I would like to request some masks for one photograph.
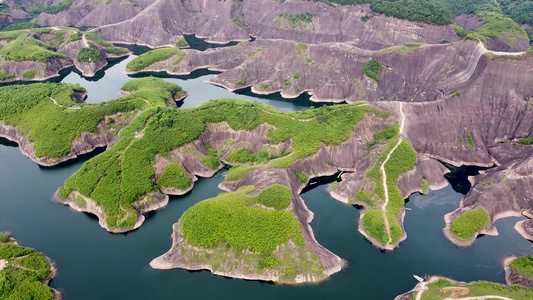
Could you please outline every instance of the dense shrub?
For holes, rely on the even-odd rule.
[[[170,164],[165,167],[161,176],[158,180],[158,184],[162,187],[171,187],[175,188],[179,190],[184,190],[190,187],[192,181],[190,177],[186,175],[182,168],[177,164]]]
[[[134,59],[127,64],[126,68],[132,71],[139,71],[157,62],[166,60],[177,54],[183,52],[177,48],[161,48],[144,53],[138,57]]]
[[[380,63],[375,59],[371,59],[365,64],[364,69],[364,74],[370,78],[373,79],[377,82],[379,82],[379,74],[381,70],[382,67]]]
[[[77,61],[84,63],[95,63],[103,59],[97,47],[93,45],[89,46],[91,47],[85,48],[81,48],[77,56]]]
[[[467,240],[473,237],[475,233],[479,232],[482,229],[489,223],[490,217],[487,211],[482,207],[478,207],[464,213],[454,220],[451,225],[450,231],[454,237],[460,240]]]
[[[533,256],[529,255],[528,255],[517,258],[510,265],[511,268],[519,275],[529,279],[533,278]]]
[[[22,75],[22,78],[27,79],[31,79],[35,77],[36,75],[36,70],[32,69],[31,69],[24,71]]]
[[[291,202],[292,198],[292,194],[291,189],[284,185],[279,184],[270,186],[265,189],[261,191],[258,197],[258,201],[265,206],[274,208],[277,210],[281,210],[286,208]]]
[[[277,210],[271,211],[253,206],[259,200],[249,194],[255,189],[251,187],[243,187],[235,192],[220,195],[215,198],[202,201],[187,210],[180,219],[182,232],[190,243],[196,246],[207,248],[223,243],[228,244],[234,251],[239,252],[245,249],[260,253],[269,254],[279,245],[290,240],[294,241],[298,245],[304,245],[304,240],[300,228],[300,224],[290,212]]]

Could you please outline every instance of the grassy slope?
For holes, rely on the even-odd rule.
[[[460,240],[467,240],[473,237],[475,233],[480,231],[482,229],[489,223],[490,219],[489,213],[482,207],[478,207],[464,213],[454,220],[451,225],[450,231],[454,237]]]
[[[272,124],[276,128],[268,131],[268,138],[274,144],[291,139],[294,150],[290,155],[270,161],[268,167],[283,168],[290,166],[297,159],[312,155],[318,151],[321,144],[337,145],[342,141],[348,139],[356,124],[366,112],[375,113],[376,109],[368,106],[350,105],[341,105],[298,112],[279,112],[263,104],[241,100],[220,99],[208,102],[196,108],[179,110],[161,107],[147,110],[120,132],[120,141],[104,153],[86,162],[82,168],[66,181],[64,188],[60,189],[61,196],[67,197],[73,189],[96,201],[106,211],[108,225],[114,227],[127,227],[136,223],[133,214],[127,221],[116,223],[126,215],[126,210],[131,213],[135,202],[150,192],[159,190],[161,186],[151,181],[155,175],[152,166],[156,154],[165,155],[175,149],[200,137],[206,128],[206,123],[217,123],[225,121],[235,130],[252,130],[262,123]],[[142,133],[135,139],[135,132]],[[243,176],[246,172],[240,172],[239,176]]]
[[[510,267],[519,275],[529,279],[533,278],[533,256],[529,255],[525,256],[523,256],[518,258],[511,263]]]
[[[437,281],[427,285],[429,289],[422,294],[422,300],[440,300],[451,296],[452,291],[446,289],[457,287],[464,290],[468,289],[468,293],[459,297],[470,297],[492,295],[502,296],[517,300],[525,300],[533,298],[533,289],[520,286],[519,285],[507,286],[494,283],[481,281],[469,283],[465,285],[456,285],[445,279],[442,278]]]
[[[135,71],[140,71],[144,69],[157,62],[163,61],[168,59],[176,55],[178,55],[177,59],[175,60],[174,64],[178,64],[183,58],[186,53],[177,48],[159,48],[161,49],[152,50],[141,55],[128,63],[126,67],[128,70]]]
[[[141,99],[131,100],[120,99],[105,103],[90,105],[79,103],[80,109],[72,109],[68,107],[76,104],[70,99],[75,91],[85,91],[85,89],[74,85],[47,83],[47,84],[40,83],[24,86],[8,86],[0,88],[0,117],[5,123],[16,127],[20,133],[27,137],[34,144],[35,156],[57,158],[65,155],[70,152],[72,141],[80,136],[82,132],[95,132],[98,124],[103,120],[105,116],[120,112],[132,111],[145,105]],[[55,99],[59,105],[54,104],[51,98]]]
[[[0,271],[0,299],[53,299],[52,290],[47,286],[41,282],[50,279],[51,271],[51,267],[47,259],[33,249],[15,245],[13,240],[10,240],[8,236],[4,235],[0,235],[0,259],[4,259],[8,261],[8,266],[4,269]]]
[[[398,124],[374,133],[374,142],[369,146],[373,146],[376,143],[387,143],[386,149],[379,157],[376,161],[372,169],[367,172],[367,177],[374,185],[374,189],[370,192],[366,192],[360,191],[356,193],[355,199],[369,203],[370,207],[363,217],[363,224],[368,234],[373,237],[384,245],[388,242],[389,238],[383,218],[381,207],[385,200],[385,194],[382,183],[382,175],[380,167],[388,155],[399,139]],[[404,200],[401,196],[400,192],[396,185],[400,175],[414,167],[417,161],[417,157],[416,153],[409,142],[403,140],[385,165],[385,171],[387,175],[387,187],[389,194],[389,202],[387,206],[387,215],[390,226],[391,240],[393,244],[398,241],[403,232],[398,221],[399,215],[404,204]]]
[[[306,274],[310,273],[319,277],[323,276],[321,267],[317,256],[311,253],[305,246],[299,223],[291,213],[285,210],[267,210],[258,206],[263,193],[273,196],[274,190],[288,191],[290,196],[290,190],[284,186],[270,186],[257,196],[251,196],[257,188],[248,186],[231,193],[223,193],[214,198],[202,201],[187,210],[180,219],[181,229],[188,242],[192,245],[201,249],[185,256],[193,261],[212,264],[215,270],[219,269],[228,272],[244,262],[253,272],[261,273],[266,269],[272,271],[288,279],[295,274]],[[295,245],[294,250],[276,251],[276,247],[289,243],[291,240]],[[202,248],[214,250],[214,254],[207,256],[194,257],[198,252],[202,252]],[[240,257],[244,249],[251,251],[232,265],[235,257]]]

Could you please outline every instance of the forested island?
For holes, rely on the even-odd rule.
[[[334,199],[362,208],[357,230],[380,251],[394,251],[407,237],[405,199],[417,192],[425,194],[448,186],[446,165],[486,167],[485,171],[468,179],[472,186],[456,210],[445,215],[442,235],[458,247],[470,247],[479,235],[497,235],[496,220],[513,216],[532,217],[533,148],[533,51],[531,47],[533,19],[522,11],[532,10],[531,1],[409,1],[368,0],[286,1],[217,1],[204,6],[201,1],[177,2],[168,0],[146,1],[21,1],[7,1],[0,6],[0,81],[42,81],[59,75],[61,70],[73,67],[84,77],[92,77],[114,59],[132,54],[132,50],[114,44],[144,45],[154,48],[126,62],[124,73],[141,77],[122,84],[120,97],[103,103],[86,103],[87,91],[83,86],[53,82],[0,86],[0,136],[17,143],[22,153],[41,166],[55,166],[101,148],[106,150],[91,157],[56,190],[54,201],[97,216],[99,226],[112,233],[124,233],[140,228],[149,214],[168,205],[170,196],[189,194],[200,177],[211,177],[228,170],[219,188],[225,192],[189,207],[172,226],[172,249],[150,262],[152,269],[205,269],[222,276],[291,284],[322,281],[346,267],[344,260],[318,243],[310,225],[313,215],[300,195],[313,180],[331,176],[339,177],[327,190]],[[248,90],[255,95],[279,95],[289,100],[307,95],[316,105],[300,111],[282,112],[262,103],[238,99],[211,99],[193,108],[179,108],[190,91],[163,79],[162,73],[184,76],[203,69],[217,72],[207,82],[232,91]],[[490,283],[465,283],[435,277],[416,289],[424,299],[450,292],[464,296],[513,295],[518,299],[531,297],[531,289],[516,286],[504,287]],[[514,275],[530,280],[528,256],[505,267]],[[523,220],[515,226],[525,238],[533,236],[531,220]],[[198,38],[220,46],[207,49],[194,49]]]
[[[35,249],[19,246],[14,238],[6,234],[0,234],[0,287],[0,297],[3,299],[62,299],[58,291],[51,289],[47,286],[48,282],[54,277],[56,270],[52,262],[45,256],[35,250]]]

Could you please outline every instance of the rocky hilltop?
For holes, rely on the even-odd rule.
[[[85,76],[90,77],[106,66],[108,60],[131,54],[129,50],[125,48],[116,47],[112,44],[102,39],[97,35],[92,33],[84,33],[75,28],[57,27],[49,28],[34,28],[2,32],[0,36],[0,43],[3,47],[0,53],[0,81],[4,82],[17,81],[40,81],[59,76],[59,72],[66,68],[74,66]]]

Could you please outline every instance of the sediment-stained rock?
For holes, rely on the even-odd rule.
[[[210,2],[206,5],[204,0],[199,0],[182,3],[168,0],[158,0],[132,18],[118,23],[102,26],[98,29],[104,38],[114,41],[142,44],[157,47],[174,44],[183,34],[193,33],[200,37],[207,37],[209,42],[224,43],[234,40],[248,40],[250,36],[266,39],[282,39],[314,44],[316,43],[354,41],[361,48],[378,49],[409,41],[414,42],[437,43],[443,40],[453,41],[459,39],[451,26],[438,26],[406,21],[378,14],[365,23],[360,20],[363,15],[372,13],[367,5],[355,5],[341,6],[309,1],[261,1],[257,0],[238,2]],[[283,21],[281,14],[297,15],[306,12],[313,13],[312,24],[294,28]]]
[[[504,259],[502,263],[505,271],[505,278],[506,282],[508,285],[512,285],[517,284],[526,287],[533,288],[533,279],[529,278],[526,278],[516,273],[517,272],[510,267],[510,265],[518,258],[513,256],[512,256]]]
[[[250,87],[254,93],[265,94],[280,92],[283,97],[294,98],[305,92],[312,94],[311,100],[319,102],[346,102],[350,103],[362,100],[372,101],[385,100],[416,102],[438,101],[452,97],[455,93],[471,85],[484,71],[489,59],[483,55],[487,51],[480,42],[468,41],[440,45],[414,44],[401,44],[378,51],[363,50],[352,43],[332,43],[313,45],[281,40],[259,40],[234,46],[203,51],[185,50],[185,57],[176,65],[174,57],[152,64],[140,72],[164,71],[170,74],[187,74],[197,69],[206,68],[223,72],[208,81],[211,83],[232,90]],[[382,65],[378,83],[364,74],[365,65],[371,59],[377,59]]]

